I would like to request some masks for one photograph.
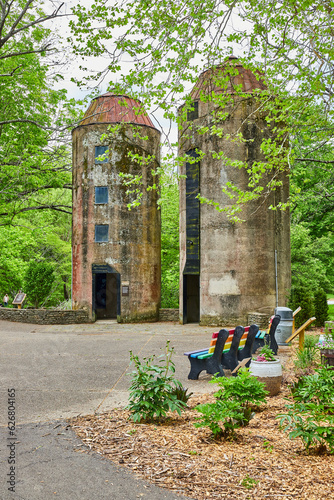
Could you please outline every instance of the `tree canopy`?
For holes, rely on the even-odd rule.
[[[191,109],[189,93],[200,72],[207,68],[220,66],[232,52],[236,52],[244,67],[261,72],[268,89],[258,97],[258,107],[263,111],[278,138],[262,144],[265,161],[256,171],[245,164],[250,174],[249,192],[256,197],[263,195],[259,171],[291,170],[292,165],[313,159],[313,151],[295,148],[295,135],[305,133],[312,135],[313,141],[328,144],[333,134],[333,57],[332,38],[333,2],[307,1],[233,1],[227,0],[215,2],[209,0],[176,2],[161,0],[152,4],[145,0],[115,1],[95,0],[90,6],[78,5],[72,10],[76,18],[70,22],[72,30],[72,42],[75,53],[82,56],[106,56],[106,65],[86,78],[110,79],[110,89],[139,97],[153,115],[157,108],[164,109],[164,118],[177,122],[183,121],[178,112],[179,105],[185,103]],[[327,165],[333,164],[327,155],[319,157],[319,151],[314,156],[315,161]],[[232,185],[230,191],[237,204],[251,198],[241,193],[238,199]],[[222,108],[226,104],[221,97],[211,96]],[[214,135],[218,131],[211,126],[210,133]],[[332,199],[332,185],[328,184],[329,190]],[[269,189],[275,189],[275,183],[269,185]],[[222,78],[221,85],[228,82]],[[176,162],[185,160],[176,157]],[[314,112],[315,105],[320,112]]]
[[[71,272],[70,252],[71,220],[71,158],[68,125],[78,117],[75,100],[66,100],[66,90],[55,90],[55,83],[61,79],[61,42],[52,23],[62,16],[63,2],[15,1],[0,1],[0,227],[0,286],[3,293],[7,293],[13,298],[19,289],[24,289],[24,277],[31,262],[44,263],[51,260],[57,274],[47,300],[47,305],[55,305],[67,298]]]
[[[71,207],[62,198],[59,190],[56,198],[52,192],[61,187],[67,189],[71,188],[70,172],[71,168],[70,151],[68,147],[68,126],[77,116],[74,100],[66,100],[66,90],[55,90],[54,83],[61,78],[58,67],[60,63],[59,51],[60,43],[49,22],[61,16],[62,3],[22,0],[17,2],[2,1],[0,7],[0,96],[2,104],[0,111],[0,225],[12,224],[18,214],[33,210],[52,209],[70,213]]]
[[[259,108],[267,117],[268,126],[276,128],[277,140],[263,144],[264,162],[249,170],[250,180],[247,196],[230,188],[236,204],[253,197],[262,196],[261,171],[288,171],[290,176],[290,204],[292,227],[292,253],[294,286],[307,281],[315,287],[322,286],[329,290],[332,286],[331,264],[333,260],[333,126],[333,9],[334,1],[254,0],[237,1],[185,0],[180,3],[169,0],[159,0],[153,3],[146,0],[92,0],[89,5],[77,3],[72,10],[70,39],[74,53],[83,58],[100,57],[97,71],[89,71],[78,83],[83,87],[92,79],[95,85],[109,80],[109,89],[139,98],[164,134],[164,157],[162,162],[167,170],[185,160],[176,155],[176,139],[168,133],[184,120],[185,113],[192,108],[190,92],[201,71],[224,64],[229,55],[236,54],[245,68],[261,72],[268,89],[256,97]],[[62,79],[60,41],[51,23],[65,14],[62,2],[25,0],[14,1],[0,1],[0,94],[2,105],[0,109],[0,225],[7,226],[1,234],[0,272],[5,293],[21,287],[30,258],[55,260],[60,279],[57,294],[61,297],[62,276],[69,277],[71,163],[68,130],[80,114],[75,102],[67,99],[65,90],[55,90],[54,83]],[[166,304],[176,302],[178,268],[175,264],[178,248],[173,231],[177,226],[177,196],[175,184],[167,182],[162,192],[163,206],[163,276],[167,285]],[[228,104],[228,99],[213,94],[212,98],[223,110]],[[222,112],[218,126],[210,128],[210,134],[217,134],[225,119]],[[220,83],[224,87],[233,73],[232,67]],[[27,252],[16,249],[13,240],[20,242]],[[178,107],[185,103],[182,115]],[[230,140],[244,140],[237,135]],[[244,94],[236,87],[241,99]]]

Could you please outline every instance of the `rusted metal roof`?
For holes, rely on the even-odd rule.
[[[264,77],[258,71],[256,75],[250,70],[243,67],[236,57],[231,56],[225,64],[204,71],[200,76],[191,93],[191,97],[193,100],[200,99],[201,92],[207,95],[213,92],[216,93],[223,93],[233,94],[241,91],[242,92],[251,93],[256,89],[264,90],[267,88],[264,82]],[[238,70],[238,75],[230,75],[225,85],[222,84],[222,79],[226,78],[228,74],[227,69],[230,66],[234,67]],[[236,86],[238,86],[241,85],[241,89],[236,90]]]
[[[149,126],[155,128],[151,120],[145,111],[141,102],[124,95],[116,95],[110,92],[108,92],[92,100],[79,126],[100,123],[119,123],[123,122]]]

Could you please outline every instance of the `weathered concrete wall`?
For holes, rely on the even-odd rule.
[[[129,296],[121,296],[120,313],[117,320],[122,322],[158,320],[160,300],[161,248],[161,229],[160,212],[157,208],[158,191],[154,189],[147,191],[148,187],[159,183],[151,171],[157,168],[160,156],[160,133],[152,127],[138,126],[135,131],[143,136],[148,136],[148,141],[136,136],[130,124],[123,124],[117,136],[101,143],[100,137],[107,132],[108,124],[94,124],[77,127],[73,132],[73,309],[86,307],[93,318],[92,275],[92,264],[109,265],[121,276],[121,282],[129,284]],[[138,186],[142,194],[141,205],[128,211],[127,205],[134,198],[126,194],[127,188],[121,183],[120,172],[127,174],[139,174],[142,178],[142,186]],[[95,242],[95,224],[109,224],[109,242],[99,243]],[[104,145],[109,147],[109,163],[95,164],[95,146]],[[108,186],[109,204],[95,204],[95,186]],[[145,156],[154,155],[156,160],[142,166],[129,159],[128,154],[130,152]]]
[[[83,310],[55,310],[33,309],[13,309],[0,307],[0,320],[25,323],[40,324],[78,324],[91,322],[87,311]]]
[[[283,185],[259,200],[248,204],[241,216],[247,221],[241,224],[232,224],[223,212],[219,213],[213,206],[202,204],[200,208],[200,323],[204,325],[246,324],[248,313],[253,311],[272,315],[276,304],[275,267],[275,250],[277,251],[278,269],[278,303],[284,306],[286,302],[286,294],[290,286],[290,232],[289,211],[271,211],[268,206],[286,202],[289,191],[288,176],[282,173],[278,176]],[[246,99],[235,97],[231,106],[223,110],[228,113],[227,119],[218,126],[223,128],[223,137],[207,134],[197,134],[196,129],[201,126],[211,126],[213,122],[212,112],[214,108],[212,102],[199,102],[199,117],[192,122],[193,131],[180,132],[179,141],[181,155],[197,147],[206,154],[200,163],[200,194],[223,207],[229,205],[233,202],[222,192],[222,188],[228,181],[247,191],[248,177],[246,170],[232,167],[222,160],[212,158],[212,151],[217,152],[223,151],[225,155],[233,160],[252,162],[264,159],[260,147],[263,137],[269,137],[269,131],[263,116],[258,112],[256,103],[250,94]],[[183,275],[186,258],[186,212],[185,179],[180,179],[180,316],[182,321],[183,309]],[[239,129],[247,142],[235,142],[224,138],[224,134],[234,135]],[[185,164],[180,168],[180,174],[185,174]]]

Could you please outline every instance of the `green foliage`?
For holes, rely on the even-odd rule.
[[[177,381],[175,381],[175,387],[171,389],[171,394],[176,396],[177,400],[182,402],[186,404],[188,403],[188,401],[193,394],[192,392],[188,394],[188,389],[182,386],[182,384]]]
[[[213,377],[210,383],[218,383],[219,389],[215,394],[215,398],[222,400],[228,400],[226,399],[236,400],[242,408],[247,409],[255,406],[259,406],[263,403],[266,403],[266,398],[267,392],[264,388],[264,384],[251,375],[248,368],[242,368],[238,370],[238,375],[235,377]]]
[[[334,304],[329,304],[328,307],[328,311],[329,315],[328,319],[331,321],[334,321]]]
[[[301,287],[307,288],[311,290],[316,290],[320,288],[330,291],[333,286],[333,277],[332,263],[334,255],[333,244],[333,239],[331,234],[315,239],[311,236],[310,229],[303,224],[299,224],[291,227],[291,260],[292,288],[297,289]]]
[[[303,369],[309,368],[314,365],[317,352],[316,344],[317,344],[319,338],[315,336],[310,335],[306,335],[304,341],[304,345],[302,350],[297,349],[297,359],[294,361],[296,368]]]
[[[318,404],[334,405],[334,373],[328,366],[322,366],[319,368],[315,369],[315,373],[300,378],[297,384],[293,385],[291,389],[294,400],[304,402],[312,401]]]
[[[255,487],[259,481],[252,478],[247,474],[242,480],[241,482],[241,486],[245,487],[247,489],[251,489]]]
[[[266,196],[267,190],[278,190],[277,174],[282,170],[296,169],[296,177],[292,176],[293,203],[294,213],[302,221],[311,223],[313,235],[319,222],[320,235],[333,223],[333,175],[330,167],[333,159],[331,138],[333,134],[333,89],[332,72],[333,58],[330,8],[320,1],[302,3],[253,1],[219,2],[214,3],[208,0],[196,3],[189,0],[179,3],[157,2],[149,5],[143,0],[124,2],[120,0],[113,1],[95,0],[91,7],[79,4],[74,7],[71,20],[72,42],[75,53],[85,57],[113,54],[106,66],[91,77],[97,81],[109,78],[113,91],[139,97],[147,108],[153,109],[158,107],[163,110],[165,119],[180,123],[192,107],[189,91],[202,70],[221,65],[234,49],[247,69],[260,70],[268,87],[263,99],[258,99],[257,108],[262,111],[277,137],[273,140],[264,139],[261,148],[265,160],[252,163],[234,162],[236,168],[246,168],[250,182],[245,191],[227,183],[223,190],[232,197],[231,210],[238,219],[241,205],[257,197]],[[248,140],[237,132],[234,136],[224,133],[221,126],[229,115],[230,96],[213,92],[208,96],[199,96],[203,102],[209,99],[217,105],[218,113],[208,119],[198,132],[223,137],[228,141]],[[220,86],[224,88],[233,73],[233,68],[229,68],[228,73],[221,78]],[[125,61],[131,61],[129,72],[119,72]],[[208,153],[225,161],[222,150]],[[231,30],[229,21],[232,17],[238,25],[238,30]],[[299,202],[307,190],[308,200],[302,208]],[[246,100],[237,84],[233,93]],[[219,201],[202,198],[219,209]],[[188,123],[189,131],[184,131],[184,137],[193,133]],[[186,101],[186,108],[180,110],[179,105]],[[289,135],[289,148],[283,148]],[[177,158],[176,163],[180,163],[183,159]]]
[[[275,357],[274,353],[271,348],[267,345],[264,345],[260,350],[258,354],[257,361],[276,361],[277,359]],[[259,358],[263,358],[264,359],[259,359]]]
[[[325,366],[320,368],[316,369],[314,374],[302,377],[292,388],[293,402],[286,405],[288,412],[277,416],[279,417],[281,429],[289,433],[289,439],[301,439],[305,447],[308,451],[312,448],[318,448],[318,451],[324,451],[328,448],[330,453],[334,453],[334,374],[332,370]]]
[[[202,416],[195,419],[199,421],[195,423],[195,427],[208,427],[211,431],[215,439],[218,439],[222,437],[233,437],[235,433],[235,429],[243,425],[244,419],[244,414],[241,410],[239,402],[231,400],[218,400],[214,403],[208,403],[199,405],[195,408]]]
[[[22,214],[29,214],[33,211],[48,210],[52,209],[66,213],[71,213],[71,206],[66,199],[66,190],[71,190],[71,157],[69,145],[69,125],[78,119],[80,112],[74,100],[66,100],[66,90],[55,88],[61,78],[59,71],[61,55],[61,42],[56,34],[56,30],[46,27],[50,20],[58,18],[61,5],[57,8],[50,2],[20,0],[15,2],[5,1],[1,3],[3,14],[1,23],[0,42],[0,100],[6,104],[0,107],[0,225],[18,224],[17,218]]]
[[[161,178],[161,221],[162,225],[161,230],[161,308],[178,308],[179,304],[179,204],[178,185],[175,176],[168,177],[166,174]]]
[[[314,310],[316,319],[315,324],[315,325],[319,327],[323,327],[328,319],[328,310],[329,310],[327,301],[327,297],[326,292],[322,289],[320,288],[315,292],[314,297]]]
[[[274,447],[268,440],[264,440],[263,443],[263,448],[270,453],[273,451]]]
[[[56,306],[69,297],[71,286],[71,215],[55,211],[37,211],[29,214],[20,215],[17,219],[18,226],[2,226],[0,233],[0,290],[3,296],[6,292],[13,298],[20,289],[24,291],[24,277],[31,261],[50,261],[54,267],[55,277],[52,289],[44,306]],[[27,299],[25,305],[29,304]]]
[[[216,401],[213,403],[209,403],[197,406],[196,410],[200,412],[203,416],[197,418],[198,422],[194,424],[197,427],[209,427],[215,438],[231,436],[235,436],[235,429],[248,424],[250,420],[254,415],[253,408],[259,406],[263,403],[266,403],[266,395],[269,393],[264,389],[265,385],[256,378],[250,375],[248,368],[240,368],[237,377],[213,377],[210,383],[218,383],[219,389],[215,394]]]
[[[50,263],[44,262],[38,262],[31,260],[24,279],[24,285],[25,291],[27,295],[27,299],[33,303],[37,309],[41,303],[46,300],[48,296],[51,291],[52,285],[54,281],[54,271],[53,267]]]
[[[299,307],[301,307],[301,311],[295,316],[295,325],[297,329],[306,321],[313,316],[313,299],[310,290],[302,286],[296,288],[292,288],[291,292],[288,306],[293,310],[295,310]]]
[[[334,414],[327,414],[327,408],[322,404],[318,404],[310,402],[296,402],[290,405],[286,405],[288,413],[279,415],[280,419],[280,426],[285,432],[289,432],[289,439],[295,439],[300,438],[304,444],[305,448],[309,451],[311,447],[321,447],[318,451],[324,451],[328,445],[330,453],[334,453]]]
[[[157,364],[153,364],[156,360],[155,354],[148,358],[144,358],[142,363],[137,356],[130,352],[130,360],[134,363],[136,370],[132,372],[132,382],[130,388],[128,408],[132,414],[132,418],[135,422],[159,420],[166,415],[168,411],[176,411],[179,415],[186,404],[187,396],[184,391],[179,390],[182,386],[180,382],[174,378],[175,366],[171,359],[173,350],[169,345],[169,341],[166,342],[165,355],[160,356]],[[182,396],[182,400],[177,397]]]

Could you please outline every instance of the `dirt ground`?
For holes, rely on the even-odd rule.
[[[195,428],[193,424],[198,414],[194,408],[200,403],[214,400],[212,393],[191,398],[188,403],[188,409],[180,416],[172,414],[161,424],[135,424],[129,420],[129,412],[118,409],[107,413],[71,419],[71,425],[88,448],[109,459],[130,469],[136,474],[159,486],[198,500],[207,499],[235,500],[240,499],[287,499],[329,500],[334,498],[334,456],[327,454],[307,454],[300,440],[290,440],[284,432],[280,430],[277,415],[283,412],[289,392],[288,384],[297,378],[294,362],[296,346],[292,348],[284,363],[282,392],[278,395],[267,399],[267,405],[259,410],[248,426],[237,430],[237,439],[233,441],[214,441],[211,437],[209,429]],[[313,330],[312,334],[319,334],[318,330]]]

